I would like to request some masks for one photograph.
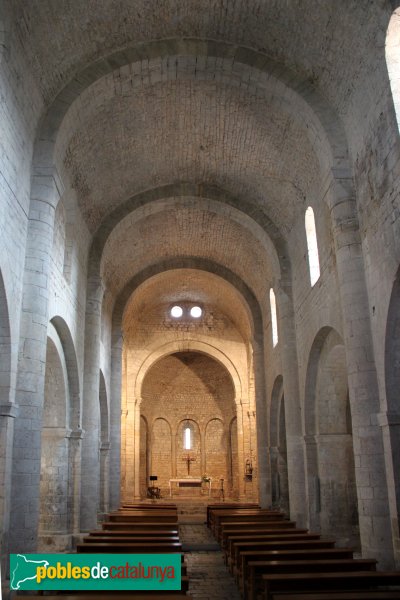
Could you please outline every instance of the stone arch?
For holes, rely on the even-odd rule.
[[[7,59],[9,55],[10,33],[10,19],[9,10],[7,4],[4,0],[0,0],[0,66],[3,61],[3,59]]]
[[[40,507],[39,526],[39,548],[43,549],[62,550],[68,545],[69,522],[70,478],[68,455],[68,441],[70,433],[69,424],[69,395],[67,369],[61,342],[54,327],[50,323],[48,329],[49,333],[47,346],[43,416],[43,425],[41,437]]]
[[[305,421],[308,487],[310,510],[310,526],[320,528],[323,533],[328,535],[335,534],[341,544],[349,544],[359,547],[358,518],[355,478],[354,456],[348,387],[348,378],[344,343],[340,335],[330,327],[324,327],[315,337],[309,356],[306,380]]]
[[[255,391],[257,411],[257,423],[260,423],[257,439],[258,450],[259,498],[261,504],[266,507],[269,502],[267,494],[269,475],[269,470],[267,462],[267,443],[264,439],[265,433],[262,424],[266,422],[265,387],[263,326],[263,319],[260,305],[252,290],[232,271],[212,261],[195,257],[178,257],[174,259],[164,260],[145,269],[128,282],[117,298],[114,307],[112,325],[112,339],[116,341],[113,356],[113,372],[120,374],[118,381],[114,383],[112,407],[120,406],[121,399],[120,388],[120,378],[122,371],[122,325],[124,311],[131,296],[140,285],[149,278],[159,273],[174,269],[187,268],[204,270],[217,275],[221,277],[236,288],[243,298],[251,322],[255,381]],[[229,358],[211,346],[195,340],[183,340],[157,350],[143,363],[135,383],[135,398],[140,403],[142,381],[151,364],[163,356],[178,351],[188,351],[192,350],[209,354],[224,365],[228,370],[234,382],[236,407],[240,407],[240,399],[242,395],[243,385],[234,365],[230,364]],[[112,441],[112,448],[118,448],[120,443],[120,433],[115,426]],[[134,482],[127,483],[128,473],[120,475],[126,489],[134,490]],[[239,469],[240,475],[237,485],[242,486],[244,464],[239,459]],[[242,439],[243,433],[240,421],[237,422],[238,440]],[[120,464],[120,454],[113,456],[113,466]],[[115,480],[114,489],[119,488],[119,481]],[[239,455],[244,450],[240,444],[238,449]],[[119,419],[120,411],[115,413],[115,419]]]
[[[230,360],[224,353],[214,346],[210,344],[197,340],[178,340],[162,345],[149,355],[143,362],[139,370],[135,383],[135,396],[141,403],[141,392],[144,379],[146,375],[155,363],[167,356],[179,352],[197,352],[208,355],[221,364],[229,372],[235,393],[235,403],[239,406],[242,395],[243,385],[236,368]]]
[[[275,380],[271,395],[270,422],[270,453],[272,504],[289,513],[289,492],[288,481],[287,458],[286,431],[285,415],[284,394],[283,379],[282,375],[278,375]]]
[[[101,77],[124,65],[167,55],[172,56],[205,56],[228,61],[232,66],[232,61],[276,78],[304,103],[315,116],[320,129],[318,133],[321,138],[327,141],[326,151],[332,155],[332,167],[345,165],[349,169],[348,161],[344,157],[348,156],[345,132],[340,120],[331,107],[321,97],[313,84],[303,79],[290,70],[279,64],[263,53],[253,49],[223,42],[204,39],[177,38],[138,44],[113,53],[99,60],[80,71],[58,95],[48,110],[36,139],[34,158],[34,166],[53,165],[54,141],[57,137],[57,132],[71,104],[84,90]]]
[[[54,328],[61,342],[63,353],[65,358],[69,395],[69,427],[73,430],[81,430],[81,384],[75,345],[69,327],[61,316],[57,315],[50,318],[50,323]]]
[[[11,330],[5,284],[3,278],[1,268],[0,271],[0,543],[3,550],[2,565],[5,570],[6,564],[4,557],[8,541],[6,538],[8,534],[8,520],[11,498],[11,490],[10,479],[11,475],[9,466],[10,448],[12,448],[12,440],[14,428],[13,422],[17,412],[15,405],[11,402],[12,398],[11,391],[12,384],[11,380],[12,358]]]
[[[166,495],[169,488],[169,480],[172,476],[173,460],[173,442],[171,425],[166,418],[157,417],[152,424],[151,433],[151,474],[158,477],[157,482],[162,491],[162,495]]]
[[[8,305],[5,286],[1,270],[0,271],[0,405],[3,406],[10,404],[11,372],[11,332]]]
[[[395,538],[399,539],[400,489],[400,269],[399,267],[393,286],[388,310],[385,341],[385,379],[387,410],[387,417],[384,424],[384,432],[386,440],[386,446],[389,450],[389,455],[390,470],[393,474],[393,485],[394,489],[389,491],[390,497],[392,517],[392,528]]]

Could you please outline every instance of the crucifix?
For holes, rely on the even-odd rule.
[[[190,475],[190,463],[196,461],[196,459],[195,457],[191,457],[190,454],[186,454],[188,455],[181,460],[184,460],[187,464],[188,475]]]

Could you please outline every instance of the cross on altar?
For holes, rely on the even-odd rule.
[[[185,457],[183,457],[183,459],[187,464],[188,476],[190,473],[190,463],[196,461],[196,459],[195,457],[191,457],[189,454]]]

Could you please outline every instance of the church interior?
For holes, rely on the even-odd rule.
[[[390,0],[0,0],[0,498],[1,572],[7,581],[9,553],[72,552],[83,534],[99,527],[106,514],[134,502],[242,502],[282,511],[300,526],[356,548],[362,558],[375,557],[380,569],[400,569],[400,2]]]

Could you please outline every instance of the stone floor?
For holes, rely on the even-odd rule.
[[[188,567],[189,583],[189,592],[195,600],[240,600],[240,595],[237,586],[224,564],[222,554],[217,543],[206,525],[206,509],[207,501],[198,502],[187,500],[182,501],[178,500],[177,505],[178,509],[179,533]]]

